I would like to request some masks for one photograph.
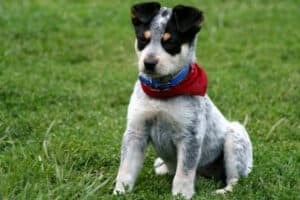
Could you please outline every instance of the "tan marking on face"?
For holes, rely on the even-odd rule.
[[[149,31],[145,31],[144,34],[145,39],[149,40],[151,37],[151,32]]]
[[[171,38],[171,34],[167,32],[165,33],[164,33],[163,37],[163,41],[167,41]]]

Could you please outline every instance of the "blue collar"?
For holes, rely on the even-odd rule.
[[[140,81],[144,84],[152,88],[157,89],[163,90],[168,89],[178,84],[183,80],[184,80],[186,76],[189,72],[190,68],[190,65],[186,66],[174,77],[174,78],[170,80],[166,83],[164,84],[160,84],[157,80],[143,76],[140,75],[139,78]]]

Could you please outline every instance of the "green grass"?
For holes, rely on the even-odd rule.
[[[111,0],[113,1],[79,0],[73,1],[1,0],[0,5],[0,199],[171,199],[171,188],[172,176],[155,177],[152,165],[155,155],[153,149],[149,148],[143,169],[138,179],[134,192],[125,196],[115,197],[111,195],[119,163],[119,154],[122,135],[125,128],[127,106],[137,74],[136,59],[133,46],[134,36],[129,17],[129,8],[134,1]],[[300,23],[300,2],[296,0],[247,0],[243,1],[223,0],[209,0],[203,1],[193,0],[173,1],[162,1],[164,5],[171,6],[181,3],[197,6],[205,11],[205,23],[199,36],[197,52],[199,63],[206,69],[209,79],[209,94],[215,103],[229,119],[243,121],[247,118],[247,128],[254,145],[254,168],[249,177],[241,180],[234,192],[224,197],[213,195],[213,191],[222,185],[219,181],[197,178],[195,199],[300,199]]]

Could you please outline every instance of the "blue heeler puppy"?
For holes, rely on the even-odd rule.
[[[202,12],[195,8],[179,5],[172,8],[161,7],[159,3],[151,2],[132,5],[131,15],[136,35],[135,47],[138,59],[139,79],[136,83],[130,101],[127,118],[127,127],[123,137],[120,168],[117,176],[114,194],[123,193],[132,189],[143,162],[147,145],[151,142],[158,155],[154,165],[156,174],[160,175],[168,173],[174,175],[172,190],[172,195],[181,195],[187,199],[193,198],[194,190],[194,185],[196,174],[208,177],[223,178],[227,185],[222,189],[217,190],[217,193],[224,193],[231,190],[241,176],[246,176],[250,173],[252,166],[252,146],[248,135],[244,127],[239,122],[231,122],[226,119],[205,93],[206,85],[205,71],[196,65],[195,50],[196,38],[204,19]]]

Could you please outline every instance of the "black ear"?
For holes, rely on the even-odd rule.
[[[186,6],[178,5],[177,6],[173,8],[173,15],[175,19],[176,24],[178,31],[184,33],[190,31],[192,31],[196,33],[200,30],[202,23],[204,20],[203,12],[195,8]]]
[[[145,3],[141,3],[133,5],[131,9],[131,14],[132,22],[135,26],[136,25],[140,23],[146,24],[150,22],[155,15],[159,12],[161,6],[159,3],[155,2],[149,2]]]

